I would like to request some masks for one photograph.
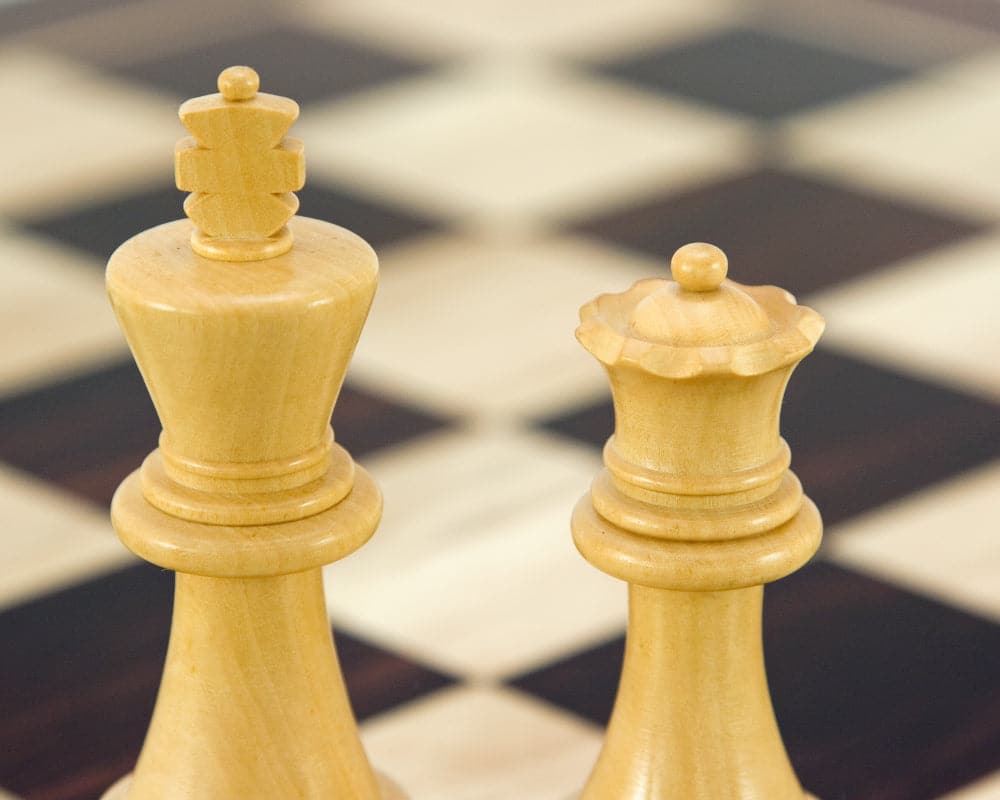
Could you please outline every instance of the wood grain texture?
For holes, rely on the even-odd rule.
[[[104,795],[111,800],[319,797],[396,800],[402,792],[374,773],[361,744],[327,622],[321,567],[354,551],[372,535],[381,515],[381,497],[374,483],[336,442],[328,422],[374,294],[378,272],[377,256],[360,237],[329,223],[301,218],[283,228],[294,209],[280,192],[302,185],[301,145],[281,140],[298,109],[289,99],[257,95],[258,77],[249,68],[230,68],[219,77],[220,93],[184,103],[180,115],[198,142],[181,141],[177,155],[178,187],[194,190],[184,207],[191,217],[146,231],[120,246],[107,265],[107,288],[114,311],[141,371],[163,427],[159,448],[121,485],[112,502],[112,521],[121,539],[136,555],[178,572],[170,643],[154,714],[136,768]]]
[[[620,295],[603,295],[582,309],[578,340],[607,368],[615,405],[615,433],[605,447],[605,468],[572,516],[573,536],[579,550],[594,566],[630,583],[629,620],[622,676],[602,751],[580,800],[685,798],[689,800],[802,800],[805,796],[785,752],[768,693],[761,641],[762,586],[801,567],[819,546],[822,526],[818,513],[788,469],[788,449],[779,436],[778,417],[783,390],[793,367],[813,348],[824,327],[820,316],[775,287],[744,287],[725,280],[728,264],[721,250],[698,242],[678,250],[671,263],[675,281],[648,278]]]
[[[809,488],[810,495],[821,509],[828,527],[980,466],[995,458],[1000,437],[1000,412],[996,403],[821,347],[796,368],[796,379],[789,384],[782,406],[782,433],[794,451],[795,472]],[[610,398],[570,410],[543,422],[541,428],[598,447],[604,444],[614,427],[614,411]]]
[[[328,421],[374,293],[378,262],[372,250],[358,237],[329,223],[299,218],[291,226],[300,241],[285,255],[237,266],[200,257],[186,245],[193,226],[186,220],[165,224],[123,244],[108,261],[107,284],[112,304],[142,371],[164,429],[160,442],[161,462],[146,462],[143,494],[166,513],[210,524],[247,524],[289,520],[318,513],[346,496],[344,483],[320,485],[337,453]],[[169,482],[157,478],[160,463]],[[340,454],[341,471],[351,469]],[[255,504],[247,502],[246,495],[257,495]],[[203,493],[202,503],[190,493]],[[265,512],[252,511],[263,502]]]
[[[178,141],[175,154],[175,175],[178,188],[190,192],[183,209],[198,229],[192,233],[191,246],[202,257],[227,261],[254,261],[286,253],[291,247],[291,233],[283,226],[298,209],[298,200],[292,192],[305,184],[305,166],[302,141],[284,135],[298,116],[298,105],[288,98],[259,93],[259,75],[250,67],[238,66],[225,69],[218,77],[219,93],[187,100],[180,109],[181,122],[195,135]]]

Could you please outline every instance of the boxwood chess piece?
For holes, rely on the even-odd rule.
[[[696,242],[678,250],[670,264],[675,281],[647,278],[623,293],[603,295],[582,308],[577,338],[608,370],[615,409],[615,430],[604,449],[604,467],[573,513],[572,528],[577,548],[596,567],[629,583],[629,620],[622,676],[604,746],[580,800],[803,800],[804,794],[787,757],[774,716],[764,668],[761,635],[762,585],[795,571],[812,556],[821,542],[821,518],[789,468],[791,452],[779,434],[779,412],[784,388],[795,365],[812,350],[824,327],[820,316],[777,287],[748,287],[726,280],[727,259],[718,248]]]
[[[329,419],[377,285],[377,256],[360,237],[327,222],[297,217],[294,193],[305,181],[301,142],[284,136],[298,112],[293,100],[258,93],[258,76],[247,67],[232,67],[219,76],[220,93],[187,101],[179,114],[196,137],[181,140],[175,156],[178,187],[193,191],[184,206],[191,218],[168,223],[132,237],[113,254],[107,267],[107,286],[114,310],[144,377],[163,426],[159,446],[120,487],[112,502],[112,520],[121,540],[138,556],[177,573],[173,623],[164,673],[152,721],[134,772],[104,795],[115,800],[274,800],[278,798],[344,798],[376,800],[403,798],[399,790],[373,772],[361,744],[335,652],[325,608],[321,567],[359,548],[374,532],[381,514],[381,495],[372,480],[335,441]]]

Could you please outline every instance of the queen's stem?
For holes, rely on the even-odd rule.
[[[684,592],[630,585],[630,616],[622,677],[603,751],[580,800],[634,800],[660,798],[691,800],[802,800],[803,793],[786,755],[773,712],[765,674],[761,633],[763,586],[724,591]]]

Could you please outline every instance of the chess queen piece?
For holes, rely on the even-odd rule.
[[[678,249],[670,265],[674,279],[642,279],[625,293],[603,295],[582,308],[577,338],[604,366],[609,376],[615,410],[615,430],[604,449],[604,467],[572,514],[572,531],[577,548],[594,566],[629,583],[629,620],[622,677],[601,753],[580,800],[802,800],[805,795],[787,757],[772,708],[764,666],[761,627],[763,585],[799,569],[819,547],[822,525],[817,511],[790,470],[790,450],[779,434],[779,412],[784,388],[795,365],[812,350],[823,329],[823,318],[777,287],[746,287],[726,279],[727,259],[718,248],[697,242]]]
[[[158,447],[120,487],[112,503],[112,521],[121,540],[138,556],[177,573],[173,621],[165,668],[152,721],[134,772],[109,789],[104,800],[273,800],[280,798],[387,800],[404,796],[372,770],[361,743],[340,670],[325,609],[321,567],[354,551],[373,534],[381,514],[381,495],[372,480],[335,441],[329,419],[375,291],[378,270],[376,254],[361,238],[331,223],[293,216],[304,177],[302,143],[285,135],[299,112],[294,101],[258,92],[258,76],[248,67],[231,67],[219,76],[219,93],[184,102],[179,116],[194,136],[180,141],[176,153],[177,186],[192,192],[184,206],[190,218],[168,223],[132,237],[111,256],[106,285],[117,317],[146,382],[164,429]]]

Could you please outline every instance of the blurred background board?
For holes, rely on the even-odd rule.
[[[409,788],[415,800],[560,800],[581,786],[596,755],[621,665],[625,588],[587,565],[570,544],[568,514],[593,477],[612,419],[603,376],[572,337],[579,305],[665,269],[670,253],[688,240],[710,240],[727,251],[734,280],[780,284],[828,317],[828,334],[793,377],[782,418],[797,474],[826,517],[828,536],[815,563],[767,590],[764,640],[777,714],[799,777],[824,800],[983,800],[1000,797],[1000,276],[1000,7],[994,0],[902,0],[764,3],[626,0],[618,3],[364,0],[284,4],[138,0],[42,0],[0,4],[0,105],[6,112],[0,160],[0,509],[0,797],[57,800],[95,798],[134,763],[155,697],[169,626],[172,576],[131,560],[111,532],[106,509],[114,488],[154,445],[160,427],[104,298],[102,272],[108,254],[129,235],[182,214],[171,163],[180,100],[212,91],[220,68],[246,62],[261,72],[263,90],[298,98],[309,173],[300,213],[337,222],[365,236],[382,255],[382,284],[334,420],[338,439],[375,474],[386,494],[385,522],[368,547],[328,571],[329,606],[348,683],[372,760]]]

